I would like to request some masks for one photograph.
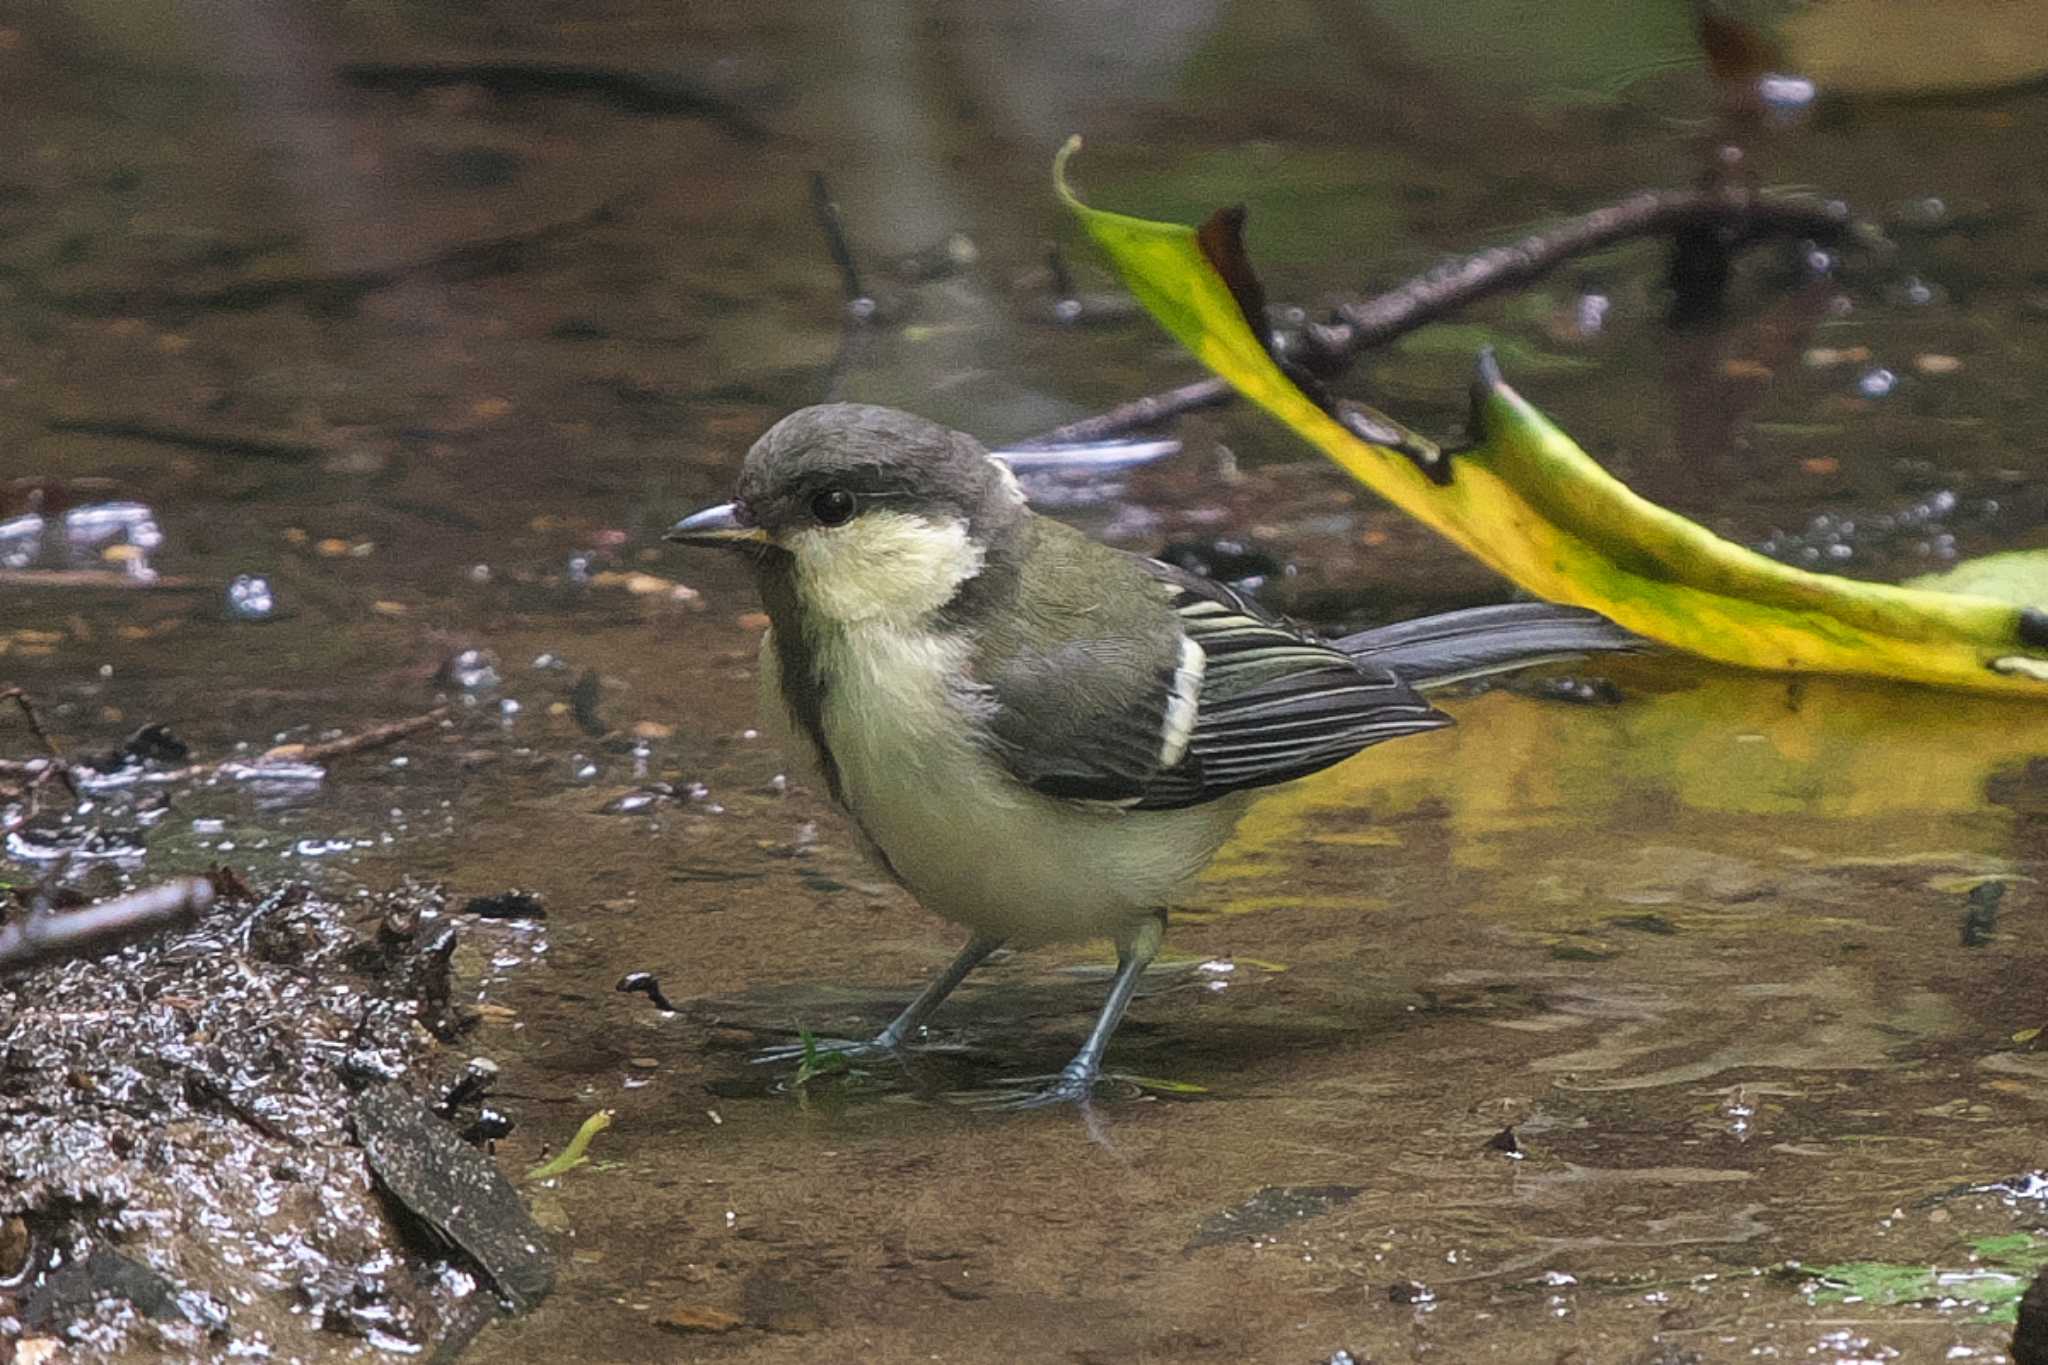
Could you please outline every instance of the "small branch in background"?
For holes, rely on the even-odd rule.
[[[386,746],[398,740],[432,727],[449,716],[451,708],[444,705],[414,717],[373,727],[354,734],[312,744],[284,744],[266,751],[258,761],[292,761],[305,762],[322,761]]]
[[[1164,422],[1187,411],[1227,403],[1235,397],[1232,388],[1222,379],[1208,378],[1127,402],[1100,414],[1061,425],[1012,444],[1016,448],[1029,449],[1052,445],[1094,442],[1117,437]]]
[[[8,569],[0,571],[0,588],[95,590],[193,591],[208,586],[193,578],[176,576],[143,577],[115,570],[83,569],[72,570]]]
[[[843,214],[833,197],[823,172],[814,172],[811,185],[813,210],[831,257],[841,276],[847,314],[852,320],[864,322],[873,318],[877,310],[877,302],[864,286],[846,231]]]
[[[1732,188],[1646,191],[1544,228],[1513,243],[1447,261],[1370,300],[1340,306],[1332,320],[1306,328],[1290,357],[1321,379],[1338,375],[1360,355],[1493,294],[1524,287],[1573,259],[1637,237],[1667,237],[1685,246],[1692,261],[1707,247],[1725,256],[1765,240],[1809,238],[1817,242],[1883,246],[1882,236],[1851,218],[1841,204]],[[1207,378],[1144,397],[1015,443],[1022,447],[1111,438],[1154,425],[1189,410],[1229,402],[1235,395],[1224,381]]]
[[[198,764],[151,775],[150,782],[161,784],[210,777],[231,766],[260,770],[265,763],[314,763],[384,747],[438,724],[451,714],[451,708],[444,705],[417,716],[376,726],[353,734],[314,743],[290,743],[274,746],[252,760],[230,759]]]
[[[210,880],[200,877],[179,878],[82,909],[58,913],[51,908],[48,895],[39,895],[23,918],[0,927],[0,974],[12,973],[59,959],[105,952],[131,939],[195,920],[213,903],[215,893]]]
[[[43,747],[51,760],[52,769],[75,803],[80,799],[61,749],[45,729],[27,692],[18,686],[10,686],[0,690],[0,701],[13,701],[23,715],[32,734]]]
[[[1333,323],[1310,329],[1307,361],[1312,368],[1353,358],[1481,298],[1528,285],[1569,260],[1636,237],[1663,236],[1692,245],[1705,238],[1729,252],[1772,238],[1805,238],[1832,243],[1862,235],[1841,204],[1739,191],[1695,191],[1646,191],[1535,232],[1516,242],[1448,262],[1366,302],[1341,306]]]

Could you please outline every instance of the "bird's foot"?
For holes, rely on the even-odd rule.
[[[965,1101],[970,1108],[1007,1111],[1031,1110],[1066,1104],[1087,1106],[1096,1098],[1099,1088],[1109,1089],[1121,1098],[1130,1093],[1130,1088],[1122,1082],[1105,1077],[1096,1069],[1080,1069],[1071,1066],[1055,1075],[1013,1078],[998,1088],[977,1092]]]
[[[835,1067],[840,1064],[895,1055],[901,1046],[884,1035],[873,1039],[861,1040],[837,1038],[807,1038],[796,1043],[771,1047],[755,1053],[749,1060],[755,1065],[782,1065],[790,1063],[824,1062]]]

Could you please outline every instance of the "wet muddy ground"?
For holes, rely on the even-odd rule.
[[[1315,304],[1642,186],[1690,183],[1714,128],[1707,78],[1654,34],[1608,33],[1612,70],[1530,60],[1489,76],[1408,5],[929,11],[376,5],[324,20],[258,3],[178,22],[83,2],[0,25],[0,679],[30,690],[68,753],[95,754],[158,721],[210,768],[175,782],[107,781],[82,823],[59,796],[0,856],[0,881],[29,889],[85,823],[103,842],[64,877],[90,895],[227,863],[257,894],[304,897],[286,946],[228,942],[149,1016],[187,1044],[94,1134],[161,1133],[167,1170],[226,1152],[212,1188],[145,1179],[65,1226],[154,1274],[191,1311],[148,1327],[107,1302],[1,1345],[23,1359],[376,1359],[431,1352],[464,1286],[379,1194],[344,1121],[351,1084],[310,1042],[373,1047],[429,1098],[481,1055],[497,1065],[495,1160],[515,1180],[611,1109],[584,1166],[521,1187],[558,1255],[553,1294],[474,1348],[510,1360],[1584,1361],[2001,1360],[2048,1222],[2048,719],[2014,703],[1642,660],[1452,701],[1458,728],[1386,747],[1261,801],[1187,907],[1109,1057],[1124,1096],[1083,1115],[981,1113],[975,1098],[1066,1059],[1101,996],[1105,949],[1019,953],[976,975],[909,1063],[808,1077],[749,1064],[756,1047],[880,1022],[956,949],[956,938],[862,863],[840,821],[751,730],[757,604],[737,568],[660,549],[659,529],[722,492],[746,444],[784,409],[833,395],[909,406],[1003,443],[1194,373],[1143,318],[1057,323],[1043,246],[1060,238],[1085,291],[1108,290],[1047,192],[1051,148],[1082,130],[1081,183],[1104,206],[1182,218],[1243,198],[1272,294]],[[2048,94],[1822,103],[1743,136],[1757,178],[1840,194],[1887,231],[1891,253],[1848,256],[1817,308],[1788,296],[1778,253],[1748,257],[1717,327],[1669,329],[1654,246],[1618,249],[1376,356],[1359,386],[1422,430],[1454,430],[1472,346],[1495,343],[1511,379],[1642,491],[1791,560],[1889,578],[2044,539],[2048,260]],[[1266,601],[1333,628],[1501,598],[1503,587],[1245,411],[1183,419],[1180,456],[1111,479],[1035,487],[1043,504],[1134,550],[1178,543],[1262,578]],[[57,1051],[157,948],[0,987],[1,1102],[109,1060]],[[382,919],[411,896],[454,926],[451,1026],[436,1027]],[[852,333],[809,203],[825,168],[884,319]],[[446,704],[445,722],[275,782],[232,766]],[[24,1204],[56,1114],[4,1107],[5,1200]],[[236,1009],[293,1029],[260,1068],[205,1049]],[[245,1251],[280,1230],[268,1200],[319,1233],[301,1264]],[[1870,1266],[1939,1269],[1934,1288],[1882,1304]],[[483,920],[460,907],[517,888],[545,915]],[[307,1102],[289,1182],[264,1131]],[[0,717],[0,758],[37,752],[11,715]],[[614,987],[646,970],[675,1009]]]

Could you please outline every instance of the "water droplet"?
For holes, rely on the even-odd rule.
[[[231,619],[257,621],[269,619],[276,612],[276,600],[267,577],[245,573],[233,579],[227,588],[227,612]]]

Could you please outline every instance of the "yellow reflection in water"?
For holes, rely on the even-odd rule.
[[[1409,837],[1441,841],[1450,866],[1491,867],[1514,855],[1518,841],[1498,838],[1512,832],[1564,835],[1591,852],[1613,839],[1617,858],[1639,848],[1643,838],[1689,827],[1744,825],[1779,847],[1794,842],[1830,855],[1903,856],[1926,848],[2000,850],[2011,818],[1986,800],[1987,778],[2048,752],[2048,705],[1827,678],[1795,680],[1716,670],[1700,672],[1673,661],[1642,661],[1620,671],[1627,699],[1614,706],[1574,706],[1498,692],[1444,703],[1459,724],[1447,731],[1391,743],[1267,796],[1254,807],[1210,873],[1234,893],[1251,891],[1246,881],[1296,870],[1304,849],[1332,845],[1394,845]]]

